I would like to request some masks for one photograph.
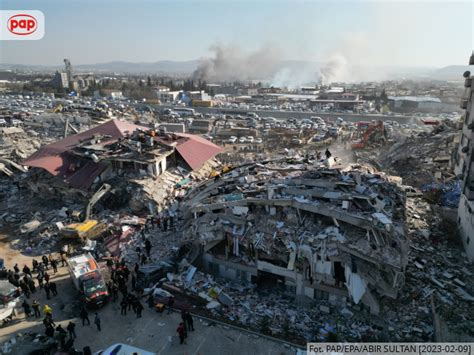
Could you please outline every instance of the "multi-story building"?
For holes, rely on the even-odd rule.
[[[456,164],[455,169],[456,174],[462,178],[462,191],[460,201],[458,208],[458,226],[462,241],[470,261],[474,261],[474,93],[472,86],[474,76],[468,71],[464,73],[465,83],[465,93],[461,100],[461,108],[466,110],[463,116],[463,124],[460,142],[458,150],[455,155],[455,160]],[[474,66],[474,51],[470,58],[469,64]]]
[[[55,75],[52,82],[53,86],[59,89],[62,89],[69,88],[69,85],[68,74],[65,72],[56,71]]]

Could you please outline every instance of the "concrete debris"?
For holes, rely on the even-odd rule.
[[[396,144],[385,153],[382,165],[391,164],[387,171],[401,175],[403,179],[382,173],[370,166],[361,163],[331,169],[325,160],[313,160],[295,155],[290,158],[267,159],[222,167],[217,160],[209,159],[198,169],[193,169],[175,154],[175,145],[160,143],[160,137],[144,130],[107,144],[107,136],[92,136],[80,141],[70,152],[78,159],[107,164],[107,178],[101,176],[90,180],[90,190],[81,190],[46,172],[33,168],[23,171],[2,159],[2,170],[13,174],[0,174],[0,223],[24,234],[12,242],[13,246],[33,255],[46,254],[64,244],[95,251],[95,256],[118,257],[132,267],[138,263],[147,276],[144,286],[145,292],[164,304],[170,296],[176,297],[177,304],[209,317],[301,343],[309,341],[330,341],[336,333],[340,341],[435,341],[434,316],[441,317],[452,333],[473,336],[472,307],[474,290],[471,281],[474,269],[465,259],[448,232],[452,231],[436,207],[421,198],[423,192],[403,184],[411,183],[420,188],[440,170],[442,180],[453,178],[448,170],[443,170],[444,154],[436,150],[450,140],[451,131],[447,128],[442,132],[408,138],[404,144]],[[105,180],[112,186],[111,193],[93,209],[93,217],[107,227],[95,240],[64,240],[60,231],[75,222],[89,202],[91,195]],[[61,133],[52,125],[34,129],[40,134],[27,146],[28,131],[9,132],[1,157],[18,164],[43,144],[49,143]],[[144,261],[143,253],[147,239],[152,246]],[[371,160],[358,153],[359,161]]]

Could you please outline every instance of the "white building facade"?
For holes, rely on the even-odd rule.
[[[461,101],[461,108],[466,109],[463,118],[463,124],[460,142],[458,150],[455,155],[455,173],[462,178],[462,189],[458,211],[458,227],[461,238],[469,260],[474,263],[474,92],[472,88],[474,77],[469,71],[464,74],[465,80],[465,93]],[[469,64],[474,66],[474,52],[471,56]]]

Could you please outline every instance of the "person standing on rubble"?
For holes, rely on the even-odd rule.
[[[55,259],[53,255],[51,253],[48,255],[48,259],[50,263],[51,264],[54,259]]]
[[[154,298],[152,293],[151,292],[147,299],[148,306],[149,308],[153,308],[155,304],[154,302]]]
[[[327,148],[325,152],[326,158],[329,159],[332,155],[328,148]]]
[[[57,263],[56,259],[53,258],[50,262],[51,262],[51,265],[53,269],[53,271],[56,275],[57,271]]]
[[[35,318],[39,318],[41,316],[40,309],[39,310],[40,305],[38,301],[37,300],[33,300],[32,305],[32,306],[34,313]]]
[[[30,317],[31,315],[31,308],[27,301],[25,299],[22,304],[22,306],[24,310],[25,315],[26,317]]]
[[[75,339],[77,337],[75,331],[75,323],[74,323],[71,321],[70,321],[67,326],[67,328],[66,328],[69,333],[69,335],[70,339]]]
[[[28,286],[32,294],[36,292],[36,287],[33,279],[29,277],[27,281]]]
[[[193,319],[192,316],[189,311],[185,311],[185,318],[186,322],[185,323],[187,326],[188,331],[194,331]]]
[[[39,271],[37,277],[37,278],[39,285],[40,288],[43,288],[43,273]]]
[[[32,273],[29,267],[25,264],[23,268],[23,270],[22,270],[25,275],[30,275],[28,276],[32,277]]]
[[[180,340],[180,344],[186,344],[185,339],[187,334],[186,333],[186,329],[183,323],[184,322],[181,322],[176,330],[179,336]]]
[[[114,303],[118,298],[118,289],[117,285],[113,282],[112,283],[111,289],[112,299]]]
[[[47,269],[48,271],[49,261],[49,260],[47,256],[45,255],[42,256],[42,261],[46,271]]]
[[[66,259],[67,260],[66,252],[62,249],[61,249],[59,253],[60,253],[60,259],[62,264],[62,268],[63,267],[67,265]]]
[[[25,281],[23,280],[21,280],[20,283],[20,287],[25,296],[25,297],[29,299],[30,297],[30,293],[29,288]]]
[[[15,263],[14,267],[14,271],[17,275],[20,271],[20,270],[17,263],[16,265]]]
[[[149,239],[147,238],[145,241],[145,247],[148,259],[150,257],[150,253],[152,246],[152,245]]]
[[[44,289],[46,294],[47,299],[49,300],[50,298],[50,286],[48,282],[47,281],[44,285]]]
[[[142,266],[146,264],[147,260],[147,256],[144,254],[142,254],[141,257],[141,264]]]
[[[50,279],[50,275],[46,272],[45,271],[44,276],[45,282],[48,283]]]
[[[60,343],[60,347],[62,348],[64,347],[67,335],[66,331],[62,328],[62,327],[60,323],[56,328],[57,334],[58,334],[58,338]]]
[[[54,336],[54,327],[50,325],[47,325],[45,331],[45,335],[48,337],[53,338]]]
[[[38,270],[39,263],[38,262],[36,259],[32,259],[32,271],[34,272]]]
[[[57,296],[58,294],[57,290],[57,286],[55,282],[54,281],[50,281],[52,282],[49,282],[49,286],[51,291],[53,295],[53,296]]]
[[[132,291],[134,291],[136,288],[136,278],[135,273],[132,273],[131,280]]]
[[[139,299],[137,297],[135,304],[135,310],[137,318],[141,318],[142,316],[142,312],[144,308]]]
[[[126,298],[124,297],[121,302],[120,304],[121,310],[121,315],[126,315],[127,313],[127,307],[128,303]]]
[[[171,314],[173,310],[172,309],[172,308],[174,304],[174,297],[172,296],[170,296],[168,300],[168,314]]]
[[[85,307],[83,306],[80,312],[80,316],[82,323],[83,326],[85,326],[85,321],[87,321],[87,324],[90,325],[90,321],[88,315],[88,313]]]
[[[132,306],[135,312],[135,299],[136,299],[134,295],[130,293],[127,295],[127,299],[128,311],[131,311],[132,308]]]
[[[44,275],[45,269],[45,267],[43,262],[39,262],[38,267],[38,273],[42,273],[40,274]]]
[[[96,311],[95,315],[94,322],[96,325],[98,331],[101,331],[101,320],[99,315]]]

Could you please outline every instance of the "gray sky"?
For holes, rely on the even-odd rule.
[[[62,65],[62,58],[69,57],[74,64],[83,64],[116,61],[151,62],[161,60],[188,60],[211,56],[209,49],[216,42],[251,52],[268,45],[276,48],[283,59],[325,61],[329,56],[342,55],[353,64],[439,67],[454,64],[465,64],[473,48],[474,14],[473,1],[350,1],[216,0],[212,1],[190,0],[115,0],[2,0],[2,9],[34,9],[43,11],[46,19],[46,35],[41,41],[5,41],[0,43],[0,63]]]

